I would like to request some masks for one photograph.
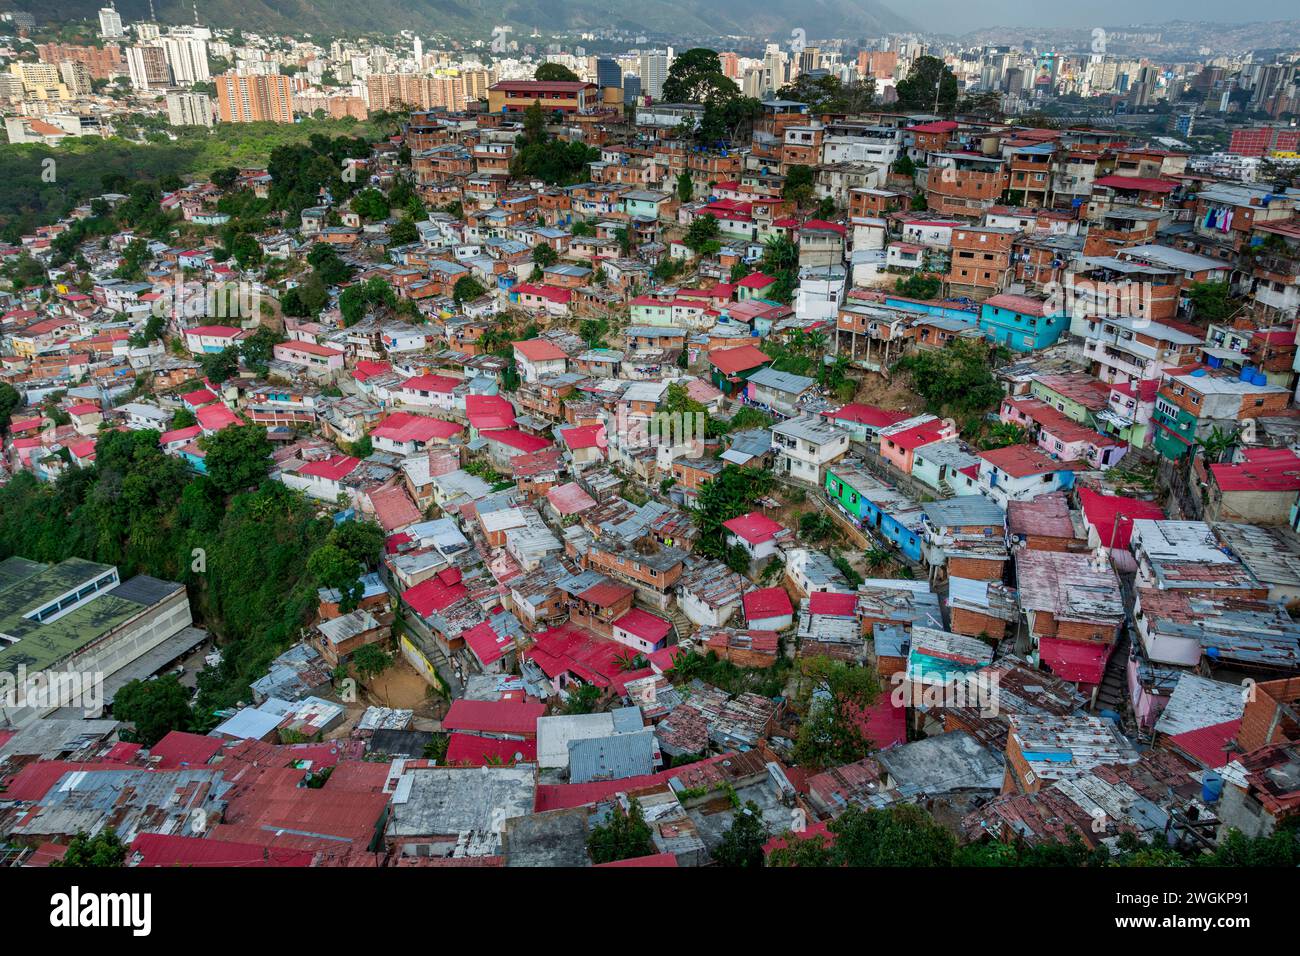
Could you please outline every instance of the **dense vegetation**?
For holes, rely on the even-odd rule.
[[[219,132],[196,128],[181,128],[171,131],[174,142],[161,133],[142,144],[118,138],[84,138],[61,144],[55,149],[41,145],[0,145],[0,180],[11,187],[0,191],[0,238],[11,242],[37,226],[49,223],[110,188],[104,183],[116,180],[119,184],[209,175],[225,167],[263,167],[276,148],[309,142],[313,136],[369,139],[388,130],[387,119],[362,123],[351,120],[307,120],[294,124],[223,124]]]
[[[310,555],[327,539],[333,524],[297,493],[270,480],[253,490],[244,490],[250,462],[232,447],[230,471],[217,467],[211,477],[191,475],[180,460],[163,454],[154,431],[110,432],[101,433],[93,466],[71,470],[49,486],[23,471],[0,491],[0,559],[15,555],[54,563],[72,555],[116,565],[123,579],[142,573],[187,584],[197,620],[224,638],[222,665],[202,673],[196,721],[209,720],[213,710],[247,698],[247,684],[264,673],[270,660],[295,640],[316,604],[315,581],[306,568]],[[156,728],[137,728],[152,736]],[[221,487],[238,489],[224,494]]]
[[[786,833],[786,843],[767,858],[768,867],[872,867],[876,866],[959,867],[1292,867],[1300,865],[1300,832],[1294,829],[1281,830],[1267,837],[1250,838],[1233,829],[1212,853],[1185,851],[1141,843],[1132,833],[1121,834],[1115,855],[1104,847],[1090,848],[1077,832],[1071,832],[1066,842],[1033,845],[980,842],[959,847],[951,833],[918,806],[906,804],[883,809],[861,809],[855,805],[829,824],[829,837],[820,834],[808,837]]]

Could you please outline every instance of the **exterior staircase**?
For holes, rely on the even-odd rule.
[[[1129,629],[1125,628],[1118,639],[1115,648],[1108,662],[1098,694],[1096,710],[1112,710],[1121,714],[1125,713],[1128,695],[1127,690],[1127,668],[1130,651]]]
[[[674,642],[678,642],[692,635],[697,629],[674,600],[668,611],[650,610],[654,613],[669,620],[673,624],[674,632]]]

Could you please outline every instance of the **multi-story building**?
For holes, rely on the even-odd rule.
[[[126,63],[132,87],[136,91],[164,88],[171,84],[171,75],[164,51],[160,46],[147,45],[126,47]]]
[[[951,256],[948,280],[952,287],[977,296],[985,296],[1004,290],[1012,273],[1011,258],[1012,245],[1020,232],[1016,229],[1001,227],[960,227],[952,230]]]
[[[214,120],[211,99],[206,93],[169,92],[166,97],[169,124],[173,126],[214,126]]]
[[[488,90],[489,113],[523,113],[536,101],[546,113],[586,113],[596,108],[600,101],[600,91],[596,84],[577,81],[553,81],[520,80],[495,82]]]
[[[289,77],[281,75],[256,75],[227,73],[214,78],[217,87],[219,114],[222,122],[265,122],[293,123],[291,83]]]
[[[826,465],[847,454],[849,447],[849,433],[816,416],[800,416],[773,426],[772,437],[773,448],[776,453],[775,472],[806,484],[820,486],[823,482]]]
[[[1237,376],[1212,374],[1204,369],[1197,369],[1189,373],[1169,376],[1157,394],[1153,419],[1156,426],[1153,445],[1166,458],[1179,458],[1200,439],[1217,427],[1231,434],[1245,421],[1280,414],[1287,408],[1290,396],[1288,389],[1267,384],[1264,373],[1246,368]]]

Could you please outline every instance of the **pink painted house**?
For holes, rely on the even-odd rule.
[[[892,465],[905,474],[911,474],[916,450],[927,445],[956,438],[959,432],[953,421],[926,414],[907,419],[879,430],[879,445],[881,456]]]

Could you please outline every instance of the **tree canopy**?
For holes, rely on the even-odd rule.
[[[935,111],[941,113],[951,113],[956,105],[958,94],[957,79],[951,70],[938,57],[923,55],[914,61],[906,77],[896,84],[897,107],[902,110]]]

